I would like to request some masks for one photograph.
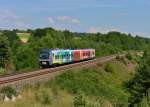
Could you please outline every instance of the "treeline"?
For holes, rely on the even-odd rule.
[[[15,56],[15,52],[16,52],[18,47],[20,46],[21,42],[18,36],[17,36],[15,31],[3,30],[4,31],[0,31],[0,66],[1,70],[3,68],[5,68],[9,70],[15,69],[15,66],[13,64],[13,60]]]
[[[0,32],[0,42],[0,67],[6,68],[13,72],[18,71],[29,71],[33,69],[39,68],[38,60],[39,52],[42,48],[53,48],[51,49],[60,48],[64,48],[64,49],[68,48],[72,49],[81,48],[95,48],[96,50],[96,56],[100,56],[113,54],[116,53],[127,50],[145,50],[150,44],[150,39],[144,38],[138,36],[134,37],[130,34],[126,34],[118,32],[110,32],[107,34],[95,33],[73,33],[67,30],[63,31],[58,31],[52,28],[42,28],[44,29],[28,30],[27,31],[28,33],[32,33],[27,44],[21,43],[21,42],[19,38],[16,33],[19,32],[25,32],[23,31],[15,30],[11,31],[5,30]]]

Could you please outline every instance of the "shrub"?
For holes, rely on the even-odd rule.
[[[45,91],[40,91],[37,93],[35,93],[35,97],[37,101],[43,104],[50,104],[51,102],[50,98],[47,92]]]
[[[134,104],[137,105],[139,107],[149,107],[150,106],[149,102],[150,103],[146,97],[144,97],[141,102],[137,103],[139,104]]]
[[[5,96],[6,96],[11,99],[13,94],[14,95],[16,96],[17,92],[16,94],[16,90],[9,86],[5,86],[7,87],[2,88],[0,92],[2,94]]]
[[[0,75],[6,74],[7,71],[3,68],[0,68]]]
[[[107,64],[105,67],[105,71],[108,72],[112,73],[114,71],[112,65],[111,64]]]
[[[133,58],[131,54],[132,53],[128,53],[127,52],[126,57],[128,60],[132,60]]]
[[[75,96],[74,101],[74,106],[77,107],[86,107],[86,100],[84,94],[81,92],[80,92]]]

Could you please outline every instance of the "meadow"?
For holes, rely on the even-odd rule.
[[[25,43],[27,43],[31,35],[30,33],[17,33],[17,34],[22,42]]]

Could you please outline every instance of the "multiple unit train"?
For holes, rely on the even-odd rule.
[[[47,49],[43,49],[40,53],[39,59],[39,63],[42,68],[45,67],[53,66],[55,65],[59,65],[63,64],[76,62],[85,60],[92,59],[95,57],[95,49],[57,49],[53,50]]]

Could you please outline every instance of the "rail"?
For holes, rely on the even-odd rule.
[[[53,68],[44,69],[40,70],[27,73],[18,74],[14,75],[9,75],[5,77],[0,77],[0,86],[5,84],[12,83],[18,81],[25,80],[40,76],[53,73],[55,72],[59,72],[71,69],[78,67],[82,67],[96,65],[94,64],[100,63],[104,63],[111,60],[116,58],[117,55],[110,55],[112,56],[107,56],[99,58],[94,58],[96,59],[80,62],[66,65]],[[124,54],[120,55],[123,56],[123,55]]]

